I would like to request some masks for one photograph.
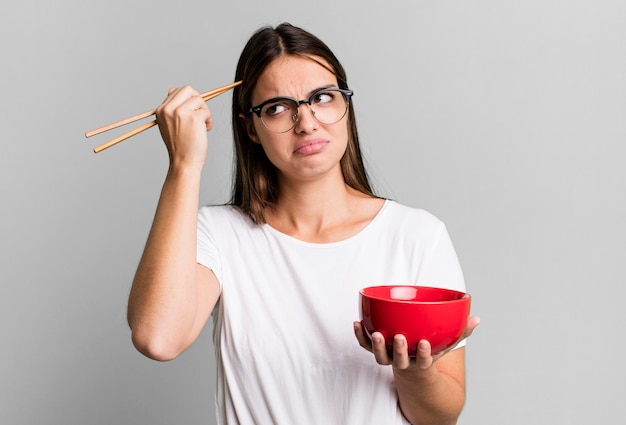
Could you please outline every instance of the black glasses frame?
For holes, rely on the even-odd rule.
[[[269,99],[256,106],[250,108],[247,112],[248,114],[255,113],[260,119],[262,108],[267,104],[276,102],[282,100],[288,100],[294,102],[298,110],[301,104],[307,104],[311,106],[313,99],[321,92],[334,91],[342,93],[346,99],[346,106],[348,107],[352,96],[354,92],[348,89],[332,88],[327,88],[325,89],[321,89],[312,94],[308,99],[298,100],[297,99],[285,96],[282,96]]]

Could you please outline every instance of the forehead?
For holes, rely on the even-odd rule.
[[[270,98],[280,96],[287,96],[299,99],[306,97],[317,89],[330,86],[337,86],[337,77],[330,71],[331,67],[324,59],[315,56],[307,57],[284,55],[272,61],[265,69],[259,78],[253,92],[253,104],[257,103]]]

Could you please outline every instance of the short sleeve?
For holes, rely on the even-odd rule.
[[[222,279],[222,272],[219,251],[214,237],[211,232],[211,221],[210,213],[208,208],[201,208],[198,214],[197,237],[197,262],[213,271],[221,285]]]
[[[451,241],[450,237],[444,224],[440,222],[440,226],[433,240],[433,244],[426,255],[418,277],[418,284],[426,286],[435,286],[465,292],[466,290],[465,283],[461,267],[455,250]]]

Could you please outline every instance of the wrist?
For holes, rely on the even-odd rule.
[[[204,162],[180,161],[176,161],[172,160],[169,165],[168,172],[168,177],[179,177],[183,178],[190,177],[199,177],[202,173]]]
[[[457,381],[443,371],[442,372],[434,365],[424,369],[413,367],[406,370],[393,369],[395,386],[397,391],[400,407],[404,415],[411,423],[438,424],[455,424],[464,403],[464,391]]]
[[[429,367],[424,369],[418,367],[414,365],[411,367],[404,369],[393,367],[394,378],[396,382],[401,382],[407,384],[419,384],[421,387],[435,384],[441,377],[441,373],[434,364]]]

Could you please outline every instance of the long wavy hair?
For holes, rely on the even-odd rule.
[[[276,168],[267,157],[261,145],[252,141],[248,135],[247,124],[241,117],[243,113],[249,121],[253,118],[247,112],[252,106],[252,94],[259,78],[265,69],[273,60],[284,55],[294,55],[314,60],[334,74],[338,81],[339,88],[347,89],[348,85],[345,71],[336,57],[326,44],[310,33],[287,22],[275,27],[263,27],[252,36],[243,49],[236,70],[235,81],[243,80],[242,84],[234,89],[232,107],[232,120],[235,149],[235,176],[230,203],[238,208],[258,225],[265,222],[264,210],[276,204],[279,194],[279,188]],[[351,101],[348,113],[348,145],[340,163],[344,180],[347,185],[363,193],[374,196],[364,164],[359,144],[353,105]],[[327,65],[314,58],[323,58]]]

